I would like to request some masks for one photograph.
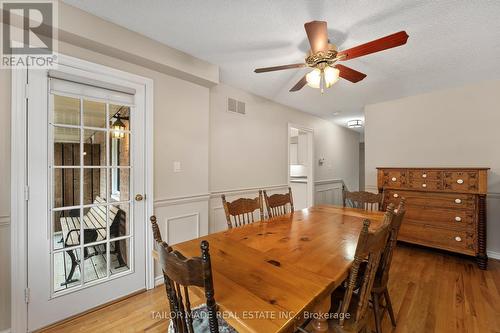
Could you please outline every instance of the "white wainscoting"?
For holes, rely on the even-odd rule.
[[[163,239],[169,244],[174,244],[206,235],[209,231],[208,226],[208,208],[209,194],[155,200],[154,205],[154,212],[156,216]]]
[[[487,200],[487,253],[490,258],[500,259],[500,193],[494,193],[488,193]]]
[[[11,283],[10,272],[11,272],[10,265],[10,216],[4,215],[0,217],[0,291],[0,332],[8,332],[10,327],[11,305],[10,300],[11,302],[10,293],[11,288],[10,281]]]
[[[329,180],[315,181],[314,187],[315,197],[314,195],[316,205],[323,204],[339,205],[339,206],[343,205],[343,198],[342,194],[344,186],[344,182],[340,179],[331,179]]]
[[[277,185],[260,187],[249,188],[231,189],[229,190],[212,192],[210,196],[210,214],[209,231],[210,233],[222,231],[227,229],[227,222],[222,204],[221,195],[225,193],[227,201],[232,201],[236,199],[244,197],[253,198],[257,197],[259,189],[266,190],[267,194],[270,195],[277,193],[286,193],[288,186],[286,183],[281,185]],[[258,212],[254,213],[256,219],[259,220]],[[265,215],[268,215],[265,210]]]
[[[209,203],[210,195],[207,193],[171,198],[163,198],[154,201],[154,210],[163,239],[170,245],[207,235],[209,231],[208,222]],[[155,263],[155,277],[158,278],[162,275],[157,263]]]

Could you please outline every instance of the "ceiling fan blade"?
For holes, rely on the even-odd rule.
[[[404,31],[401,31],[394,34],[389,35],[381,38],[358,46],[345,50],[339,52],[337,56],[340,57],[345,56],[340,60],[348,60],[388,49],[406,44],[408,38],[408,34]]]
[[[293,92],[298,91],[302,89],[307,83],[306,77],[305,75],[288,91]]]
[[[260,73],[274,71],[289,69],[305,67],[306,65],[303,63],[296,63],[298,64],[293,64],[277,66],[261,68],[258,68],[253,71],[256,73]]]
[[[364,79],[367,75],[365,74],[343,65],[337,64],[339,65],[335,65],[335,69],[336,68],[340,71],[339,76],[345,79],[354,83],[358,82]]]
[[[311,52],[315,53],[319,51],[324,51],[328,50],[328,38],[327,23],[324,21],[312,21],[304,24],[307,35],[311,48]]]

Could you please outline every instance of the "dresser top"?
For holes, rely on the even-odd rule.
[[[486,167],[405,167],[401,166],[403,167],[378,167],[375,169],[400,169],[419,170],[423,170],[421,169],[428,170],[490,170],[490,168]]]

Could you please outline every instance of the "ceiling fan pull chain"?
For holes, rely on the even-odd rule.
[[[322,95],[324,92],[325,86],[326,88],[325,75],[323,68],[321,71],[320,78],[320,89]]]

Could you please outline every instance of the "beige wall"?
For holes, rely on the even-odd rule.
[[[490,167],[488,186],[489,195],[488,202],[488,234],[487,249],[500,255],[500,139],[499,131],[500,117],[500,81],[492,81],[395,100],[366,106],[365,111],[366,187],[372,190],[376,189],[376,166],[453,167]]]
[[[226,85],[220,84],[210,89],[210,188],[212,192],[262,186],[287,184],[288,178],[288,122],[314,129],[314,166],[315,180],[324,180],[336,178],[343,179],[350,189],[358,189],[358,154],[359,134],[319,118]],[[227,97],[235,98],[246,103],[246,115],[227,112]],[[318,166],[317,159],[325,158],[324,166]]]

